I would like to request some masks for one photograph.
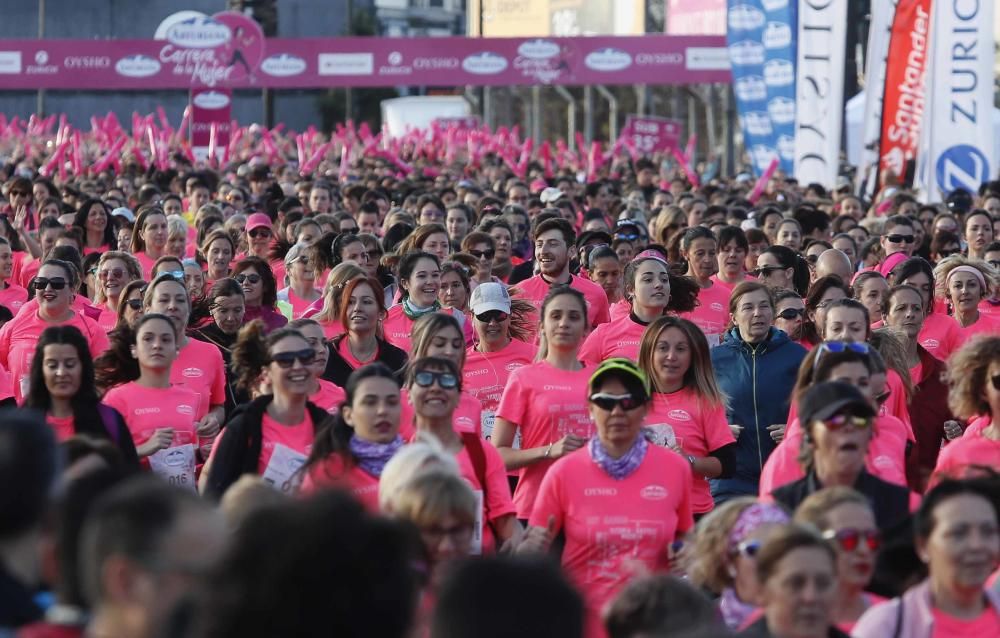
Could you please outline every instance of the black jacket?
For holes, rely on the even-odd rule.
[[[854,489],[867,497],[872,506],[878,528],[884,532],[895,528],[909,519],[909,489],[887,482],[863,470],[854,485]],[[823,488],[814,471],[810,471],[805,477],[774,490],[772,494],[775,501],[787,507],[790,511],[794,511],[805,498]]]
[[[34,601],[33,592],[8,572],[2,563],[0,563],[0,635],[4,634],[6,630],[11,630],[31,623],[41,619],[43,614],[42,610]]]
[[[534,260],[530,260],[517,265],[513,267],[511,274],[508,280],[509,285],[513,286],[520,282],[533,277],[535,273],[534,268],[535,264]]]
[[[346,334],[333,338],[328,347],[328,362],[322,378],[340,387],[345,387],[348,378],[354,370],[339,352],[338,348],[343,339],[347,338]],[[381,339],[376,338],[378,346],[378,354],[375,360],[384,364],[394,372],[399,373],[406,365],[408,358],[407,352]]]
[[[218,498],[244,474],[257,474],[262,445],[262,418],[267,407],[273,399],[273,395],[266,395],[257,398],[238,411],[228,422],[215,444],[217,448],[214,453],[206,485],[206,494]],[[320,431],[325,421],[331,417],[326,411],[310,402],[305,405],[311,417],[315,431]]]
[[[761,618],[749,626],[744,630],[737,634],[738,638],[772,638],[773,636],[767,624],[767,618]],[[840,630],[834,626],[831,626],[827,635],[830,638],[850,638],[849,635]]]
[[[250,398],[247,392],[236,387],[237,380],[231,366],[231,350],[236,340],[236,335],[225,334],[215,323],[210,323],[202,327],[190,331],[189,336],[203,342],[209,343],[217,347],[222,355],[225,366],[226,387],[224,408],[227,419],[233,416],[238,405],[249,402]]]

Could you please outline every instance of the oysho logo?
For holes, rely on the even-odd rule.
[[[282,53],[269,56],[262,61],[260,67],[263,72],[274,77],[289,77],[301,74],[306,70],[307,65],[305,60],[297,56],[286,53]]]
[[[764,63],[765,55],[765,48],[761,43],[748,40],[744,40],[732,44],[729,48],[729,52],[731,63],[736,66],[759,65]]]
[[[152,414],[160,414],[160,407],[150,407],[148,408],[136,408],[132,413],[137,416]]]
[[[186,378],[200,378],[205,375],[202,370],[198,368],[194,367],[185,368],[182,372],[182,376]]]
[[[669,492],[665,487],[660,485],[648,485],[640,490],[640,496],[644,499],[657,501],[667,499]]]
[[[539,39],[523,42],[518,48],[518,55],[531,59],[538,60],[548,59],[554,57],[559,53],[560,49],[559,45],[550,41]]]
[[[795,72],[793,64],[787,60],[771,60],[764,65],[764,81],[769,86],[784,86],[791,85],[794,81]]]
[[[740,78],[735,81],[734,90],[738,99],[742,101],[756,101],[766,99],[766,84],[761,76],[755,75]]]
[[[936,164],[936,178],[939,189],[946,193],[951,192],[962,187],[970,192],[977,192],[982,183],[989,180],[992,171],[988,160],[983,152],[977,147],[967,144],[959,144],[946,149],[938,158]],[[992,140],[983,140],[987,143],[992,143]]]
[[[573,391],[573,388],[568,386],[550,385],[546,385],[542,387],[544,391],[565,391],[569,392]]]
[[[770,22],[766,25],[763,37],[764,47],[770,49],[776,49],[790,46],[792,39],[791,27],[788,23],[780,22]]]
[[[668,412],[668,417],[676,421],[688,422],[692,420],[692,418],[688,412],[684,410],[680,409],[673,409]]]
[[[108,56],[66,56],[63,61],[63,66],[68,69],[75,69],[79,68],[86,69],[102,69],[111,67],[111,58]]]
[[[631,55],[624,51],[609,47],[591,52],[585,58],[584,62],[587,67],[593,70],[603,72],[610,72],[619,71],[630,67],[632,63],[632,59]]]
[[[115,70],[119,75],[136,78],[143,78],[152,76],[158,73],[161,69],[161,65],[159,61],[151,57],[140,54],[118,59],[115,65]]]
[[[224,93],[217,91],[208,91],[200,93],[194,97],[193,101],[194,105],[200,108],[208,110],[212,110],[224,108],[230,104],[230,97]],[[184,371],[185,377],[189,371],[198,371],[197,376],[202,376],[201,370],[196,368],[189,368]]]
[[[584,488],[584,496],[590,496],[613,497],[617,495],[617,488]]]
[[[231,37],[230,29],[225,25],[208,16],[194,17],[174,24],[166,31],[166,37],[168,41],[180,47],[205,49],[218,47],[228,42]]]
[[[419,57],[414,59],[412,64],[414,69],[428,69],[432,70],[451,69],[457,69],[459,65],[459,58],[449,57],[445,58],[439,57]]]
[[[493,52],[485,51],[466,57],[462,62],[462,68],[467,72],[479,75],[493,75],[503,72],[508,66],[508,62],[506,58]]]
[[[795,119],[796,107],[795,101],[789,98],[779,96],[772,99],[768,102],[768,112],[773,124],[789,124],[793,123]]]
[[[179,404],[176,408],[177,413],[184,415],[194,415],[194,409],[192,406],[185,404]]]
[[[765,20],[765,15],[760,9],[751,5],[744,4],[731,7],[728,14],[728,24],[730,29],[735,30],[753,30],[761,28],[764,24]]]

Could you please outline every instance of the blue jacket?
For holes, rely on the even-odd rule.
[[[710,480],[712,494],[718,503],[734,496],[745,495],[757,495],[759,479],[764,463],[776,446],[767,429],[772,424],[786,423],[788,414],[790,398],[801,363],[806,354],[805,348],[789,339],[784,332],[772,327],[767,338],[755,346],[751,346],[740,337],[738,328],[732,328],[726,333],[722,343],[712,350],[711,357],[719,387],[726,398],[727,422],[745,427],[736,441],[736,469],[732,478]]]

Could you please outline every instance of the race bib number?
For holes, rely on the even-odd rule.
[[[475,500],[475,518],[473,526],[473,535],[470,544],[470,554],[475,555],[482,555],[483,535],[484,511],[484,496],[482,490],[474,490]]]
[[[496,416],[496,412],[491,410],[482,410],[481,415],[481,427],[483,439],[487,441],[491,440],[493,430],[495,426]],[[516,450],[521,449],[521,434],[520,429],[517,429],[511,447]]]
[[[170,447],[159,451],[149,456],[148,460],[152,471],[172,485],[195,492],[196,488],[195,479],[195,446],[189,443],[174,447]]]
[[[298,471],[306,462],[307,456],[292,449],[280,443],[276,443],[267,466],[261,478],[283,493],[294,493],[298,489],[301,478]]]

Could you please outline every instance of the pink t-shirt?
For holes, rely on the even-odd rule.
[[[1000,334],[1000,318],[987,315],[981,313],[978,320],[967,327],[963,327],[959,324],[960,341],[958,345],[959,348],[974,336],[980,334],[988,334],[995,335]]]
[[[727,421],[724,405],[708,406],[690,388],[684,388],[679,391],[667,394],[655,393],[643,426],[650,432],[653,442],[666,448],[676,441],[685,453],[698,457],[707,457],[709,453],[735,441]],[[703,476],[694,473],[691,505],[694,513],[701,514],[711,511],[714,505],[708,482]]]
[[[754,279],[746,273],[743,274],[743,278],[736,284],[730,284],[720,278],[718,273],[711,276],[710,279],[714,284],[717,284],[728,290],[730,294],[737,284],[742,282],[743,281],[750,281]]]
[[[638,357],[639,347],[646,326],[635,321],[629,316],[600,325],[588,335],[579,351],[579,359],[587,364],[596,365],[609,358],[622,357],[636,361]]]
[[[344,333],[345,331],[342,324],[336,320],[331,321],[318,321],[323,330],[326,339],[330,340]],[[344,343],[346,343],[345,339]]]
[[[26,289],[28,288],[31,281],[37,274],[41,266],[41,261],[38,259],[31,259],[27,254],[21,268],[16,279],[17,283],[22,287]]]
[[[988,603],[978,617],[971,620],[962,620],[941,611],[936,607],[932,607],[934,621],[931,638],[966,638],[970,636],[1000,636],[1000,616],[994,606]]]
[[[99,327],[108,332],[112,330],[116,327],[118,318],[117,312],[106,308],[103,308],[96,321]]]
[[[319,386],[318,390],[310,396],[310,401],[319,407],[331,414],[336,413],[346,398],[346,393],[342,388],[329,381],[322,379],[317,379]]]
[[[7,286],[0,291],[0,306],[4,306],[10,310],[12,315],[17,315],[18,311],[28,299],[28,291],[23,287],[9,281]]]
[[[187,344],[181,348],[179,355],[172,365],[170,380],[172,384],[185,387],[199,395],[199,412],[205,414],[214,406],[225,404],[226,381],[224,360],[218,348],[212,344],[194,339],[189,339]]]
[[[609,321],[609,306],[606,294],[602,287],[584,278],[572,274],[568,285],[584,294],[588,307],[588,324],[590,329]],[[540,311],[544,300],[552,286],[540,275],[536,275],[515,285],[514,288],[520,291],[517,297],[527,301]],[[533,327],[538,325],[537,316],[530,323]]]
[[[470,485],[483,506],[482,516],[476,518],[484,521],[481,530],[477,529],[473,543],[474,547],[478,545],[481,537],[481,550],[484,555],[494,553],[497,540],[486,521],[495,521],[502,517],[516,513],[512,500],[506,470],[498,451],[491,445],[484,442],[482,446],[486,462],[485,474],[487,494],[482,495],[483,487],[476,474],[474,466],[467,450],[464,446],[456,455],[461,475]]]
[[[147,255],[144,251],[140,251],[133,254],[140,264],[143,277],[146,281],[152,281],[151,274],[156,260]]]
[[[453,413],[452,422],[453,427],[456,432],[469,432],[481,435],[481,420],[482,404],[476,397],[463,388],[458,405]],[[414,409],[409,400],[407,389],[402,388],[400,398],[401,403],[400,424],[400,435],[408,442],[416,433],[414,421]]]
[[[609,320],[614,321],[623,317],[628,317],[631,312],[631,305],[628,301],[623,299],[610,305],[609,310]]]
[[[976,431],[969,427],[962,437],[948,443],[941,450],[932,478],[931,485],[935,484],[943,478],[947,477],[956,478],[964,478],[967,471],[974,466],[1000,471],[1000,441],[987,438],[983,436],[981,428]]]
[[[293,292],[291,288],[288,288],[283,291],[287,294],[287,302],[291,305],[294,319],[302,317],[305,311],[310,308],[311,304],[316,300],[306,300],[299,297]]]
[[[960,332],[960,327],[953,318],[941,313],[932,312],[925,318],[923,326],[918,336],[918,342],[931,354],[940,361],[945,361],[962,344],[962,336]]]
[[[20,314],[0,328],[0,363],[11,375],[13,394],[18,404],[22,403],[29,389],[31,363],[35,354],[36,346],[42,332],[51,325],[69,325],[79,329],[88,343],[92,357],[95,358],[106,350],[109,344],[107,334],[97,326],[96,322],[79,314],[73,314],[69,320],[58,324],[52,324],[38,317],[37,311],[27,311]]]
[[[592,368],[586,366],[576,372],[557,369],[547,362],[542,361],[517,369],[511,373],[498,406],[497,416],[517,425],[521,436],[521,449],[544,447],[557,442],[569,433],[588,439],[594,435],[595,427],[590,417],[587,402],[587,387]],[[514,502],[517,507],[518,517],[524,519],[530,516],[542,479],[553,462],[549,460],[542,460],[520,469],[519,479],[514,495]]]
[[[722,336],[729,324],[728,302],[732,291],[724,286],[714,284],[708,288],[700,288],[698,295],[698,305],[692,312],[679,314],[680,317],[690,320],[698,326],[706,336],[710,347],[714,347],[719,344]]]
[[[52,429],[58,442],[62,443],[75,435],[75,419],[73,415],[65,417],[57,417],[50,415],[46,415],[46,421]]]
[[[414,321],[405,314],[402,304],[398,304],[388,310],[386,317],[383,321],[384,340],[405,351],[408,355],[412,355],[412,334]],[[467,346],[471,345],[472,333],[471,323],[464,318],[461,311],[449,308],[442,308],[439,312],[449,314],[456,318],[462,327],[463,333]]]
[[[993,317],[1000,318],[1000,300],[983,299],[978,305],[978,310],[983,314]]]
[[[587,637],[598,638],[605,635],[600,622],[600,611],[627,584],[638,568],[656,572],[668,571],[669,565],[668,548],[673,541],[693,527],[691,499],[692,477],[689,463],[670,450],[653,445],[647,448],[646,458],[635,472],[622,480],[615,480],[593,461],[587,448],[580,449],[557,462],[545,477],[529,520],[531,526],[546,527],[550,516],[555,518],[556,528],[565,534],[566,544],[562,554],[562,564],[567,574],[583,594],[587,611]]]
[[[311,494],[325,488],[333,488],[347,490],[359,501],[368,512],[375,513],[379,512],[378,490],[380,478],[370,474],[353,463],[350,468],[345,468],[343,457],[339,454],[332,454],[326,459],[312,468],[304,478],[300,491],[303,494]]]
[[[533,362],[535,355],[535,348],[530,344],[514,339],[503,349],[497,352],[481,352],[469,348],[463,370],[463,391],[480,401],[482,407],[480,420],[482,435],[485,440],[491,439],[496,414],[503,391],[512,372]]]
[[[261,452],[258,464],[258,474],[267,480],[272,459],[277,463],[286,461],[290,461],[289,466],[297,463],[299,467],[303,464],[311,450],[315,436],[314,426],[309,410],[305,411],[303,420],[296,424],[290,425],[284,425],[274,420],[265,410],[262,419],[262,441]],[[280,468],[284,473],[292,467]],[[276,453],[283,455],[282,459],[276,458]],[[282,491],[290,491],[281,485]]]

